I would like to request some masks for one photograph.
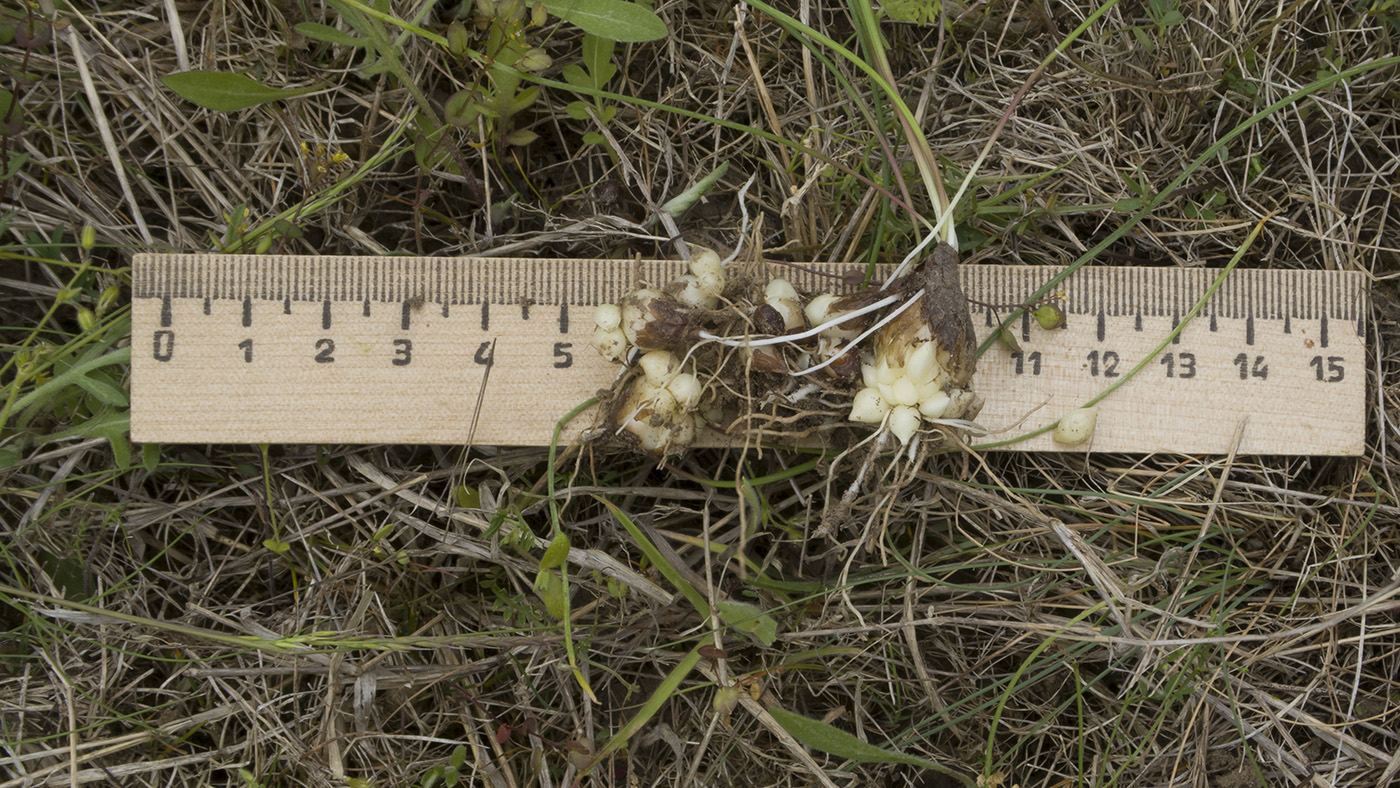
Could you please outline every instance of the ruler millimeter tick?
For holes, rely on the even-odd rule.
[[[681,262],[483,258],[329,257],[141,254],[133,265],[132,439],[141,442],[396,443],[546,445],[559,418],[614,380],[620,370],[590,347],[593,306],[617,301],[641,284],[662,285],[686,270]],[[1076,451],[1226,453],[1243,423],[1239,450],[1246,453],[1349,455],[1363,452],[1365,427],[1364,281],[1358,273],[1236,269],[1164,350],[1153,352],[1202,298],[1220,273],[1214,269],[1109,267],[1080,269],[1060,284],[1067,325],[1043,331],[1027,315],[1013,328],[1021,350],[995,345],[979,361],[975,386],[988,402],[977,420],[999,441],[1036,431],[1113,385],[1149,355],[1156,357],[1099,404],[1098,427],[1091,443]],[[979,304],[1017,304],[1060,271],[1053,267],[966,265],[960,271],[980,340],[994,331],[1002,312]],[[830,291],[833,280],[775,264],[770,270],[806,292]],[[1013,445],[1024,450],[1064,450],[1046,434]],[[843,274],[852,266],[817,263],[815,271]],[[565,436],[590,426],[585,414]]]

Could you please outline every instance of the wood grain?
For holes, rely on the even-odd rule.
[[[138,255],[134,263],[132,437],[139,442],[401,443],[543,445],[561,416],[611,381],[619,370],[590,348],[593,304],[615,300],[639,283],[664,283],[684,269],[675,261],[631,261]],[[1101,404],[1093,443],[1073,451],[1224,453],[1243,420],[1243,453],[1349,455],[1362,453],[1365,431],[1364,286],[1358,274],[1309,271],[1235,271],[1201,312],[1161,354],[1152,352],[1207,290],[1219,271],[1170,268],[1097,268],[1078,272],[1062,284],[1068,327],[1045,332],[1027,320],[1015,326],[1022,354],[994,345],[979,361],[975,385],[988,401],[978,420],[1001,441],[1036,430],[1103,391],[1151,353],[1151,362]],[[989,303],[1019,302],[1058,270],[1015,266],[961,266],[962,285],[972,299]],[[972,320],[980,341],[992,330],[992,314],[975,306]],[[1044,435],[1014,445],[1017,450],[1066,450]],[[785,269],[799,289],[814,290],[830,282]],[[592,423],[586,414],[565,435],[571,436]],[[836,273],[849,267],[818,265]]]

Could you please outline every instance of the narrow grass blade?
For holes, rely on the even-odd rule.
[[[708,617],[710,613],[709,605],[704,594],[684,579],[630,518],[611,502],[598,498],[612,513],[632,537],[634,541],[652,563],[671,584],[684,595],[694,608],[704,617]]]
[[[596,752],[583,772],[587,772],[625,746],[633,735],[639,731],[647,722],[659,712],[700,660],[699,645],[685,655],[660,684],[633,718],[629,721]]]
[[[922,767],[951,777],[969,786],[977,784],[972,778],[934,761],[880,748],[832,725],[775,707],[770,707],[766,710],[794,738],[810,748],[850,760],[865,763],[898,763]]]

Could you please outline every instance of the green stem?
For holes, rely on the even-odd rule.
[[[1253,243],[1262,230],[1266,221],[1275,214],[1270,214],[1259,221],[1224,268],[1220,272],[1207,290],[1186,314],[1179,324],[1173,328],[1153,350],[1145,356],[1119,380],[1090,399],[1082,407],[1090,407],[1100,402],[1129,381],[1168,346],[1200,312],[1208,301],[1213,297]],[[1014,444],[1043,434],[1056,428],[1061,423],[1057,420],[1034,431],[1009,440],[973,446],[976,451]]]

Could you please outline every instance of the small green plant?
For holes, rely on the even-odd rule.
[[[880,9],[887,18],[893,21],[927,25],[936,23],[942,14],[942,5],[941,0],[886,0],[880,4]]]
[[[58,227],[47,238],[28,232],[27,252],[13,255],[57,269],[68,266],[74,270],[66,285],[59,289],[39,326],[26,337],[0,365],[0,376],[8,379],[0,395],[0,468],[17,460],[21,449],[36,440],[39,445],[83,437],[101,437],[110,441],[119,468],[130,464],[128,399],[119,366],[130,362],[131,348],[123,345],[130,334],[129,311],[120,306],[120,291],[107,271],[95,265],[90,256],[96,233],[86,229],[79,234],[76,263],[69,259],[75,244],[65,243],[63,227]],[[74,323],[61,322],[68,315]]]
[[[611,62],[616,42],[591,34],[585,34],[582,44],[582,65],[571,64],[563,67],[562,76],[571,85],[600,92],[617,73],[617,67]],[[566,105],[565,110],[569,117],[581,121],[588,121],[593,116],[604,126],[610,123],[616,112],[616,107],[597,96],[592,96],[589,102],[578,100]],[[590,131],[583,135],[584,142],[591,145],[604,145],[605,139],[601,133]],[[609,155],[615,158],[616,154],[609,150]]]
[[[1159,47],[1159,42],[1165,35],[1168,29],[1184,24],[1185,18],[1179,9],[1179,0],[1149,0],[1148,15],[1155,29],[1151,31],[1145,25],[1134,25],[1128,28],[1139,46],[1146,52],[1155,54]]]
[[[420,781],[421,788],[436,788],[440,785],[446,788],[455,788],[461,780],[461,769],[464,764],[466,755],[466,748],[462,745],[457,745],[449,757],[448,763],[436,765],[425,771]]]
[[[530,130],[516,127],[516,116],[533,105],[541,95],[539,86],[522,86],[523,74],[538,73],[552,65],[552,60],[540,47],[531,45],[526,34],[528,29],[542,25],[547,19],[542,5],[528,6],[524,0],[476,0],[473,26],[487,35],[481,50],[481,69],[474,83],[449,98],[444,109],[445,120],[449,125],[469,129],[483,128],[483,138],[500,144],[522,146],[534,141],[538,135]],[[448,36],[449,49],[457,56],[467,56],[469,39],[461,22],[454,22]]]
[[[24,16],[13,15],[9,12],[0,12],[0,45],[16,44],[23,50],[22,58],[16,69],[5,68],[10,80],[10,89],[0,88],[0,203],[8,202],[11,180],[29,157],[28,153],[11,154],[11,142],[28,128],[19,93],[21,86],[30,83],[29,64],[33,53],[49,45],[53,36],[52,24],[36,15],[34,8],[26,4]]]

